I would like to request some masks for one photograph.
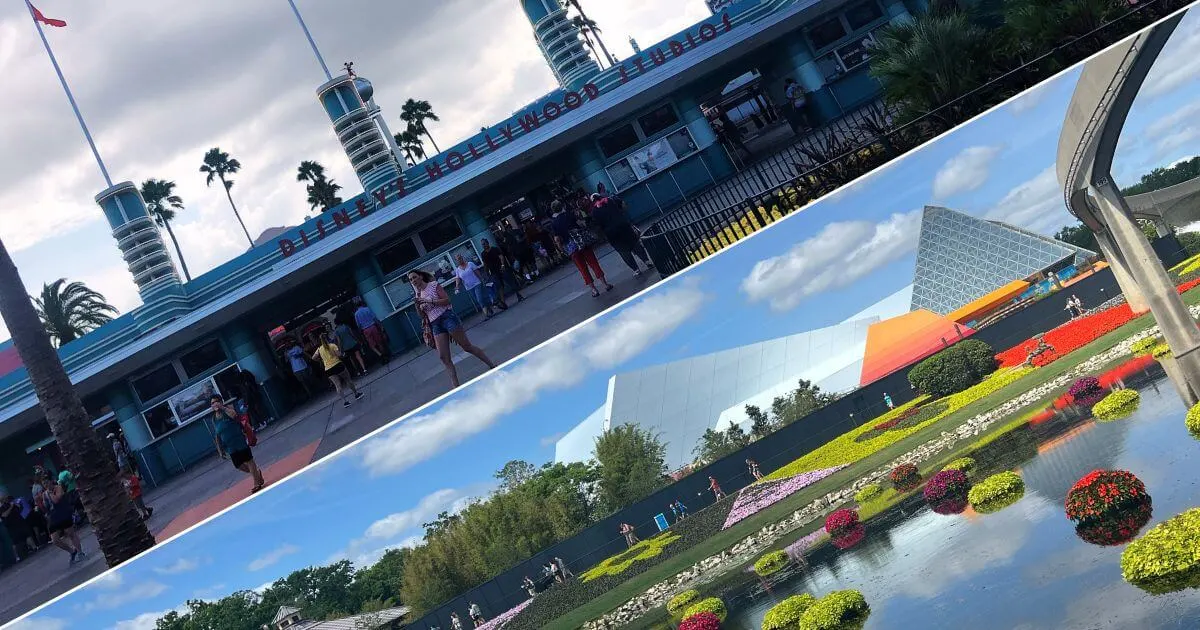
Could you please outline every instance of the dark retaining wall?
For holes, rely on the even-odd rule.
[[[678,498],[693,512],[713,504],[714,498],[708,487],[708,476],[714,476],[727,494],[746,486],[751,480],[744,462],[747,458],[756,459],[765,475],[883,412],[883,394],[888,392],[897,406],[914,398],[905,367],[848,395],[734,454],[715,462],[584,530],[575,536],[551,547],[483,584],[446,603],[407,627],[419,630],[450,627],[449,613],[456,610],[465,621],[469,602],[478,602],[487,618],[500,614],[523,602],[529,596],[521,587],[523,576],[535,577],[543,564],[554,557],[561,557],[576,575],[626,547],[616,528],[623,522],[634,523],[643,539],[658,531],[653,518],[662,512],[670,516],[669,503]],[[1078,295],[1086,308],[1093,308],[1117,295],[1119,291],[1111,270],[1106,269],[1056,294],[1034,303],[975,333],[972,338],[988,342],[998,353],[1032,336],[1070,320],[1064,303],[1069,295]]]

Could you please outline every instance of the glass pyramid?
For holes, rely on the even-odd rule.
[[[1003,223],[985,220],[943,207],[925,206],[918,246],[912,305],[912,310],[925,309],[945,315],[1015,280],[1022,280],[1049,269],[1082,262],[1097,254],[1070,244]]]

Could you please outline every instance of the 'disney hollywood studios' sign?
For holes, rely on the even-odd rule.
[[[519,130],[525,135],[577,109],[586,102],[594,101],[605,93],[593,83],[588,83],[579,91],[567,91],[559,101],[549,100],[538,110],[529,110],[515,118],[516,127],[509,121],[497,127],[498,137],[486,131],[481,138],[474,138],[461,150],[452,150],[428,160],[421,165],[428,176],[427,183],[435,181],[466,166],[469,158],[473,161],[498,151],[514,141]],[[403,199],[416,188],[407,185],[406,176],[402,175],[391,183],[371,193],[375,204],[370,204],[364,196],[356,200],[352,209],[344,208],[330,212],[328,221],[323,217],[317,219],[314,233],[306,233],[302,226],[297,239],[281,238],[277,240],[278,247],[285,258],[323,238],[332,232],[349,226],[356,220],[368,216],[374,209]],[[623,63],[618,67],[619,81],[615,86],[623,85],[653,69],[683,55],[731,30],[733,25],[730,15],[724,12],[717,23],[706,22],[676,39],[666,41],[666,51],[660,46],[634,58],[631,65]]]

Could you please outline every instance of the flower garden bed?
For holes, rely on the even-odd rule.
[[[798,627],[804,630],[849,630],[862,627],[871,611],[861,592],[854,590],[842,590],[832,592],[813,603],[801,616]]]
[[[1121,389],[1113,392],[1094,405],[1092,413],[1096,420],[1104,422],[1119,420],[1129,417],[1136,411],[1140,403],[1140,395],[1136,390],[1128,389]]]
[[[859,435],[854,439],[858,442],[864,442],[875,439],[889,431],[910,429],[942,415],[948,406],[946,402],[940,401],[908,409],[904,413],[889,420],[874,425],[872,429]]]
[[[813,484],[845,468],[844,464],[833,467],[801,474],[783,479],[766,481],[749,485],[738,492],[731,509],[722,529],[726,529]]]
[[[1133,320],[1135,316],[1128,304],[1123,304],[1073,320],[1045,333],[1043,339],[1052,349],[1041,354],[1033,360],[1033,366],[1040,367],[1047,365],[1079,349],[1104,335],[1117,329]],[[1040,345],[1037,339],[1032,338],[997,355],[997,359],[1001,367],[1014,367],[1024,365],[1030,354]]]
[[[976,468],[976,460],[970,457],[961,457],[945,465],[942,470],[957,470],[968,474]]]
[[[477,630],[499,630],[506,627],[507,623],[518,614],[531,604],[532,598],[515,607],[489,620],[485,623],[477,627]]]
[[[827,533],[832,537],[837,537],[850,531],[859,525],[859,515],[855,510],[844,508],[834,511],[826,517],[824,528]]]
[[[721,630],[722,618],[711,612],[701,612],[686,618],[679,624],[679,630]]]
[[[855,494],[854,497],[855,501],[861,505],[865,504],[880,498],[883,494],[883,488],[878,484],[873,483],[864,487]]]
[[[709,597],[693,604],[686,609],[683,615],[684,622],[697,615],[711,615],[717,618],[718,622],[724,622],[728,614],[727,607],[722,599],[714,597]]]
[[[856,440],[861,434],[872,430],[879,421],[894,413],[903,413],[902,408],[892,410],[872,423],[865,424],[836,438],[775,471],[767,479],[774,479],[797,475],[806,472],[855,462],[889,446],[915,433],[961,409],[1012,384],[1032,372],[1032,368],[1016,368],[996,372],[980,383],[965,390],[942,399],[947,407],[938,415],[910,428],[903,429],[895,428],[885,432],[875,439],[864,442]]]
[[[1200,587],[1200,531],[1200,508],[1193,508],[1157,525],[1141,537],[1128,545],[1122,554],[1121,562],[1122,574],[1126,581],[1151,594],[1164,594],[1190,588]]]
[[[808,593],[789,597],[773,607],[766,613],[762,625],[762,630],[795,630],[801,627],[800,621],[804,613],[816,603],[817,599]]]
[[[1102,387],[1098,378],[1090,376],[1077,380],[1068,390],[1067,395],[1071,402],[1080,406],[1088,407],[1092,407],[1107,395],[1107,391]]]
[[[1014,472],[1006,471],[987,478],[972,487],[968,494],[968,500],[975,511],[981,514],[988,514],[997,512],[1017,502],[1025,495],[1025,484],[1022,478]]]
[[[685,610],[700,599],[700,593],[693,589],[679,593],[671,599],[667,605],[667,611],[673,617],[681,617]]]
[[[635,564],[655,558],[662,554],[665,548],[681,539],[681,536],[669,531],[639,542],[625,551],[608,558],[579,576],[584,583],[606,576],[618,576],[624,573]]]

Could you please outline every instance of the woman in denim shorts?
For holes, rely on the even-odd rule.
[[[415,304],[429,320],[438,353],[450,377],[453,387],[459,387],[460,381],[451,355],[450,344],[452,340],[464,350],[480,359],[492,370],[496,366],[487,356],[483,350],[473,345],[468,338],[464,327],[452,308],[449,296],[440,284],[435,281],[433,275],[421,270],[414,270],[408,273],[408,278],[413,287]]]

